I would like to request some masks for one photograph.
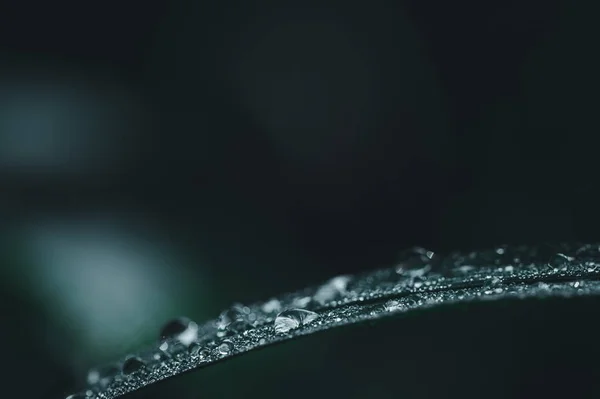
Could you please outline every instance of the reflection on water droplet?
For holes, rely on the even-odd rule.
[[[497,286],[498,285],[502,284],[502,279],[498,278],[500,277],[486,276],[486,278],[484,282],[484,286],[489,287]]]
[[[547,264],[550,268],[554,269],[558,269],[562,267],[569,266],[567,265],[575,259],[562,253],[555,253],[549,260]]]
[[[165,340],[160,344],[159,348],[160,352],[161,352],[167,356],[176,356],[176,357],[181,355],[187,351],[187,345],[184,345],[181,341],[177,340]],[[160,358],[161,355],[157,353]]]
[[[351,279],[350,276],[338,276],[330,280],[319,288],[313,297],[314,300],[321,305],[324,305],[336,299],[345,294],[347,286]]]
[[[400,301],[396,300],[388,300],[384,305],[384,309],[389,312],[400,310],[404,308]]]
[[[189,351],[192,356],[196,356],[202,359],[209,357],[210,353],[210,351],[199,344],[193,344],[189,347]]]
[[[117,365],[109,365],[104,367],[98,368],[94,368],[89,371],[86,379],[88,385],[99,385],[103,387],[107,386],[115,377],[119,373],[119,369]]]
[[[230,354],[233,350],[234,346],[232,342],[228,341],[224,341],[218,346],[217,350],[220,355],[226,355]]]
[[[195,322],[183,317],[182,317],[172,320],[165,324],[160,333],[160,341],[170,339],[179,341],[185,345],[188,345],[198,338],[198,326]]]
[[[145,367],[145,364],[142,359],[136,356],[132,356],[127,358],[124,362],[122,366],[121,372],[125,375],[128,375],[141,370]]]
[[[154,362],[161,363],[168,361],[169,357],[164,351],[159,349],[159,350],[152,354],[152,359]]]
[[[228,333],[234,333],[242,331],[249,327],[251,324],[248,317],[251,316],[250,309],[242,305],[236,304],[229,309],[221,313],[216,323],[216,326],[219,331],[218,336],[224,336]]]
[[[430,263],[434,256],[434,252],[419,247],[415,247],[401,253],[400,258],[401,260],[396,269],[398,274],[404,274],[407,270],[416,269],[420,269],[424,267],[424,265]]]
[[[278,314],[274,322],[274,328],[277,333],[286,333],[292,330],[296,329],[300,327],[308,324],[312,322],[318,318],[318,314],[314,312],[295,308],[297,309],[290,309],[282,312]]]

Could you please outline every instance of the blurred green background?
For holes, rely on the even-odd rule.
[[[2,389],[16,397],[59,398],[81,386],[88,368],[153,342],[163,321],[183,314],[202,322],[232,303],[259,300],[332,277],[393,264],[401,249],[418,244],[438,251],[480,249],[501,243],[598,241],[600,186],[597,182],[597,152],[599,73],[597,7],[591,2],[540,1],[315,1],[293,2],[156,0],[148,2],[4,1],[0,9],[0,296],[4,311],[0,339],[3,344]],[[239,397],[258,395],[273,379],[282,386],[263,396],[319,395],[317,387],[345,376],[356,384],[355,397],[396,397],[394,389],[406,378],[416,383],[397,354],[429,357],[428,345],[407,345],[401,322],[380,332],[381,346],[347,359],[338,352],[362,332],[310,338],[314,352],[305,352],[300,341],[213,368],[202,379],[213,388],[191,388],[193,376],[141,394],[151,397]],[[424,341],[435,324],[414,321],[413,335]],[[369,361],[384,356],[387,373],[364,367],[347,368]],[[410,392],[417,397],[445,397],[441,388]],[[501,326],[514,334],[524,321],[509,320]],[[455,318],[437,322],[473,326],[454,312]],[[388,385],[373,382],[372,375],[387,376]]]

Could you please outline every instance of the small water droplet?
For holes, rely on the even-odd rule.
[[[274,298],[262,304],[261,308],[264,313],[272,313],[280,311],[281,307],[281,305],[280,301]]]
[[[330,280],[319,288],[313,297],[314,300],[321,305],[324,305],[338,298],[346,293],[347,286],[351,279],[350,276],[342,275],[343,276],[338,276]]]
[[[400,310],[404,308],[404,307],[400,301],[396,300],[388,300],[384,305],[384,309],[389,312]]]
[[[187,345],[184,345],[181,341],[177,340],[165,340],[160,344],[159,349],[160,351],[168,356],[173,356],[177,357],[180,356],[187,351]]]
[[[187,346],[198,338],[198,325],[189,319],[184,317],[181,317],[170,321],[163,326],[160,333],[160,340],[162,341],[168,339],[177,340]]]
[[[117,365],[109,365],[107,366],[98,368],[94,368],[89,371],[86,378],[88,385],[99,385],[104,387],[110,384],[115,377],[119,373],[119,369]]]
[[[208,358],[210,354],[210,351],[206,348],[199,344],[193,344],[189,347],[189,351],[192,356],[196,356],[202,359]]]
[[[230,354],[233,350],[234,346],[232,342],[230,341],[224,341],[218,346],[217,350],[220,355],[226,355]]]
[[[132,356],[127,358],[126,359],[122,366],[121,371],[124,375],[128,375],[141,370],[145,368],[145,364],[142,359],[136,356]]]
[[[302,309],[295,308],[284,311],[278,314],[274,322],[274,328],[277,333],[286,333],[290,331],[306,325],[312,322],[318,318],[318,314],[314,312]]]
[[[159,350],[153,353],[152,356],[152,360],[155,362],[159,363],[163,363],[169,360],[169,356],[164,351],[159,349]]]
[[[229,309],[221,313],[216,323],[217,329],[222,333],[218,336],[224,336],[230,333],[234,333],[243,331],[251,325],[250,321],[247,319],[250,313],[250,309],[242,305],[236,304]]]
[[[413,269],[419,270],[428,267],[430,268],[429,264],[434,256],[434,252],[419,247],[415,247],[410,249],[403,252],[400,256],[401,261],[396,268],[396,272],[399,274],[405,274],[409,271]]]
[[[262,338],[259,340],[259,344],[262,345],[264,345],[266,343],[266,339]]]
[[[505,272],[512,273],[514,272],[514,266],[510,265],[506,266],[505,265],[504,270]]]
[[[490,276],[486,276],[486,278],[484,282],[484,286],[489,287],[491,287],[499,285],[502,283],[502,279],[498,277]]]

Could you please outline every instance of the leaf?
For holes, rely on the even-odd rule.
[[[82,398],[112,399],[168,378],[211,365],[257,349],[334,328],[386,318],[404,313],[438,306],[477,301],[509,299],[586,296],[600,294],[600,245],[573,245],[526,247],[501,247],[491,250],[467,253],[454,253],[443,257],[421,248],[414,248],[405,252],[398,266],[354,276],[338,276],[320,285],[247,306],[238,304],[225,311],[215,320],[199,325],[185,318],[169,321],[158,335],[161,339],[156,346],[126,357],[117,363],[92,370],[88,375],[88,387],[84,392],[70,396],[69,399]]]

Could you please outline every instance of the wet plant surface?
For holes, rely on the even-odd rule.
[[[346,275],[335,277],[320,285],[248,305],[236,304],[223,312],[214,320],[199,324],[184,317],[169,321],[157,335],[157,345],[123,357],[120,361],[90,370],[87,379],[87,387],[68,399],[98,398],[107,399],[121,396],[178,375],[214,364],[267,346],[343,326],[363,324],[416,311],[440,307],[440,312],[452,305],[511,299],[586,297],[598,295],[600,291],[600,246],[587,244],[528,247],[499,247],[485,251],[441,255],[422,248],[414,248],[405,252],[398,264],[393,267],[354,276]],[[493,362],[493,345],[482,351],[489,354],[489,367]],[[433,356],[437,351],[423,349],[423,356]],[[411,361],[408,359],[398,359],[398,363]],[[548,327],[547,334],[552,335],[552,329]],[[386,350],[374,351],[383,355]]]

